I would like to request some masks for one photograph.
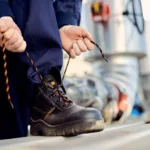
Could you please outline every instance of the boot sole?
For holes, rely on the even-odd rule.
[[[102,131],[104,129],[105,125],[104,121],[97,120],[93,120],[75,121],[59,125],[50,125],[43,121],[44,120],[40,120],[34,121],[31,117],[31,127],[30,131],[31,135],[36,136],[75,136],[81,134],[92,133]]]

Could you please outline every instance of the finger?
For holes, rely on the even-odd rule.
[[[76,54],[74,50],[75,49],[71,49],[69,53],[70,57],[73,59],[77,58],[76,57]]]
[[[6,46],[13,45],[17,42],[21,40],[23,41],[23,37],[20,35],[18,31],[14,31],[14,32],[10,39],[7,39],[10,37],[7,37],[5,44]]]
[[[21,35],[21,30],[19,28],[16,24],[11,17],[3,17],[0,19],[4,20],[5,27],[6,29],[5,30],[8,30],[9,28],[13,28],[16,29]],[[6,31],[2,31],[4,32]]]
[[[16,52],[21,52],[25,51],[27,45],[25,41],[23,41],[23,43],[17,50],[16,48]]]
[[[77,44],[78,43],[74,43],[73,45],[73,49],[76,55],[78,56],[82,53],[81,52]]]
[[[2,46],[2,34],[0,32],[0,46]]]
[[[11,17],[2,17],[0,20],[0,31],[1,33],[6,32],[9,28],[13,28],[17,30],[18,30],[19,34],[20,33],[22,32],[20,30]]]
[[[18,48],[22,46],[24,41],[23,42],[23,38],[21,38],[17,41],[15,41],[17,42],[13,44],[9,44],[8,47],[6,44],[6,48],[9,50],[13,50],[14,51],[18,50]]]
[[[8,28],[8,23],[6,23],[6,20],[1,18],[0,21],[0,31],[1,33],[5,32]],[[10,23],[9,26],[10,28]]]
[[[78,46],[81,52],[85,52],[87,49],[86,45],[85,44],[82,40],[78,40],[77,43]]]
[[[94,49],[94,45],[91,43],[89,39],[85,38],[84,41],[85,44],[88,49],[89,50],[93,50]]]
[[[15,33],[16,34],[14,29],[12,28],[9,29],[3,34],[5,39],[5,41],[7,41],[11,39],[12,37],[13,40],[17,40],[15,39],[14,38]]]

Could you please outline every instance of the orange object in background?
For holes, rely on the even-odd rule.
[[[126,111],[128,108],[128,100],[127,102],[128,98],[128,95],[124,94],[125,93],[120,93],[119,97],[118,106],[119,111]]]
[[[127,110],[128,110],[128,104],[129,106],[128,101],[128,95],[127,94],[120,91],[119,87],[114,84],[113,85],[116,90],[116,97],[117,111],[120,112],[120,111],[123,112]]]
[[[97,1],[98,2],[93,2],[91,6],[91,8],[92,18],[94,22],[107,22],[109,20],[110,14],[110,9],[109,5],[103,2]]]

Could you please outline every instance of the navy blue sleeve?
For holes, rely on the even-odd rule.
[[[56,14],[57,21],[59,28],[65,25],[79,25],[80,21],[80,16],[81,10],[82,0],[55,0],[54,3],[54,7]]]
[[[0,0],[0,18],[4,16],[9,16],[13,18],[13,14],[11,10],[10,5],[8,1],[9,0]]]

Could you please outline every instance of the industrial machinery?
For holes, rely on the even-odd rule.
[[[129,116],[131,112],[135,102],[135,98],[138,91],[139,81],[139,59],[143,58],[146,54],[145,37],[144,35],[145,27],[141,2],[141,0],[85,0],[83,5],[81,25],[89,31],[93,36],[95,41],[100,45],[109,61],[109,63],[103,62],[101,58],[96,49],[92,52],[88,52],[83,55],[84,59],[92,64],[93,74],[99,74],[103,79],[107,83],[115,85],[122,97],[118,99],[108,102],[104,110],[104,117],[109,114],[110,118],[107,120],[113,120],[114,116],[120,115],[119,120],[122,121]],[[119,106],[123,104],[125,106]]]

